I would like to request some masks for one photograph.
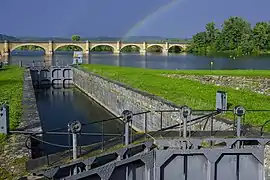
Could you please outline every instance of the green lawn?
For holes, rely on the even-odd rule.
[[[9,104],[10,108],[10,129],[12,129],[16,128],[19,124],[22,113],[22,103],[23,83],[23,75],[24,71],[23,69],[16,66],[6,66],[5,69],[0,69],[0,103],[4,103],[5,102]],[[0,142],[4,142],[3,141],[4,136],[0,136]]]
[[[101,65],[92,65],[81,65],[82,68],[112,79],[122,82],[132,87],[157,95],[173,102],[179,105],[187,105],[195,109],[215,109],[215,95],[217,90],[225,90],[228,94],[228,103],[231,103],[233,107],[237,105],[241,105],[248,109],[270,109],[270,97],[252,92],[248,90],[237,90],[227,87],[220,87],[213,85],[205,84],[195,81],[184,79],[174,79],[163,76],[160,74],[185,74],[208,75],[246,76],[259,77],[270,77],[270,71],[256,70],[212,70],[156,70],[137,68],[121,67]],[[246,116],[246,122],[259,127],[265,121],[270,119],[270,112],[248,112]],[[229,113],[227,117],[233,117]]]

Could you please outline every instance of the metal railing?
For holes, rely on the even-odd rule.
[[[236,138],[232,138],[232,142],[228,139],[224,138],[213,138],[199,139],[200,143],[196,143],[196,139],[188,138],[192,136],[188,131],[188,126],[199,121],[204,120],[209,121],[207,120],[213,121],[213,118],[218,115],[223,111],[221,110],[196,110],[199,111],[208,111],[210,112],[198,118],[188,119],[188,118],[195,110],[191,111],[191,109],[184,105],[181,109],[173,110],[158,110],[154,112],[160,112],[161,118],[161,122],[164,113],[177,112],[181,113],[182,117],[182,121],[171,126],[165,127],[160,127],[160,129],[154,132],[148,132],[147,128],[143,134],[146,138],[144,142],[149,142],[149,138],[153,140],[154,144],[162,145],[162,142],[164,147],[171,146],[170,144],[175,142],[177,144],[173,144],[172,148],[180,147],[184,150],[186,148],[190,150],[190,148],[195,152],[201,145],[202,142],[206,141],[210,144],[209,148],[212,148],[218,142],[225,142],[228,149],[233,148],[237,151],[242,149],[252,141],[260,139],[243,137],[243,129],[242,129],[244,117],[247,111],[260,111],[270,111],[268,110],[245,110],[242,106],[237,106],[232,110],[226,110],[226,112],[233,112],[236,117],[234,126],[236,126]],[[111,121],[116,120],[122,118],[125,127],[124,140],[124,147],[128,149],[134,147],[131,144],[135,141],[130,133],[130,126],[132,125],[133,117],[137,115],[148,114],[154,111],[147,111],[133,114],[130,110],[125,110],[121,116],[114,118],[93,122],[94,123],[99,123]],[[181,127],[182,129],[179,128],[179,132],[182,131],[180,139],[167,140],[165,139],[156,139],[155,133],[162,132],[172,129],[177,127]],[[88,171],[86,166],[84,171],[82,168],[79,172],[77,167],[80,163],[87,164],[85,160],[80,160],[65,165],[59,166],[58,170],[62,169],[63,170],[68,167],[72,170],[71,175],[72,177],[79,173],[83,172]],[[144,145],[148,151],[151,145],[143,144],[139,144],[134,146],[138,147]],[[196,144],[184,144],[180,145],[178,141],[189,142]],[[112,152],[106,152],[109,154],[118,153],[122,154],[116,150]],[[145,116],[145,122],[147,122],[147,116]],[[81,124],[82,126],[90,124],[88,123],[84,124]],[[124,160],[126,160],[130,157],[124,157]],[[47,171],[43,172],[46,176]],[[214,123],[210,123],[212,127]],[[139,152],[144,152],[144,149]],[[123,151],[127,153],[127,150]],[[106,154],[102,156],[106,157]],[[93,171],[89,171],[90,174]],[[212,130],[210,135],[212,135]],[[135,157],[140,157],[139,155]],[[183,126],[187,126],[186,128]],[[199,151],[202,152],[203,150]]]
[[[215,116],[219,115],[223,111],[219,110],[192,110],[188,106],[184,106],[179,109],[171,110],[163,110],[149,111],[134,113],[130,111],[124,111],[122,116],[86,123],[81,123],[77,121],[78,126],[81,128],[75,132],[78,139],[82,136],[101,136],[100,147],[103,152],[106,143],[115,138],[118,137],[118,143],[122,143],[125,145],[131,144],[139,140],[155,139],[155,135],[161,132],[161,136],[166,136],[166,131],[171,130],[174,132],[179,132],[179,137],[187,138],[193,136],[196,131],[191,132],[191,127],[192,125],[205,120],[202,130],[205,131],[207,124],[210,124],[209,136],[214,136],[215,132],[213,128],[214,124],[213,120]],[[40,135],[44,134],[55,135],[68,135],[69,137],[73,134],[69,124],[65,127],[58,128],[51,130],[36,133],[24,131],[10,131],[10,133],[17,134],[21,134],[28,135],[27,141],[32,138],[49,145],[65,148],[71,149],[71,145],[67,146],[59,144],[54,144],[43,140],[37,137]],[[236,134],[239,137],[246,134],[246,129],[244,128],[245,112],[248,111],[269,111],[267,110],[246,110],[242,115],[238,114],[234,120],[233,127]],[[105,133],[104,128],[106,122],[115,121],[119,121],[123,123],[123,133]],[[152,131],[148,130],[148,114],[155,112],[160,114],[160,120],[159,118],[160,126],[158,130]],[[179,112],[181,118],[180,122],[169,126],[164,126],[164,113],[172,113]],[[143,133],[136,133],[132,130],[133,122],[133,116],[137,116],[140,115],[144,115],[144,128]],[[81,127],[86,126],[93,125],[96,124],[101,124],[101,133],[82,132]],[[207,111],[210,113],[191,119],[192,112],[196,112],[197,111]],[[226,112],[232,112],[236,113],[235,110],[226,110]],[[80,144],[77,144],[80,150],[82,148]],[[109,139],[104,137],[114,137]],[[128,112],[129,116],[124,114]],[[266,123],[261,127],[263,128]],[[261,135],[263,134],[261,129]]]
[[[177,109],[163,110],[147,111],[135,113],[129,110],[123,111],[122,115],[117,117],[86,123],[74,122],[69,123],[67,126],[41,132],[17,131],[10,131],[7,133],[16,134],[21,134],[28,136],[25,143],[26,147],[32,150],[34,147],[28,145],[29,140],[34,140],[41,143],[62,148],[67,150],[70,159],[75,159],[92,151],[91,144],[83,146],[79,143],[82,136],[97,137],[101,137],[101,140],[95,143],[95,149],[99,149],[102,151],[109,147],[122,144],[124,146],[126,146],[133,143],[146,141],[150,139],[154,140],[154,141],[160,138],[166,139],[168,132],[173,132],[174,138],[184,138],[182,139],[190,138],[197,132],[191,129],[192,126],[200,122],[204,122],[202,129],[204,131],[208,125],[209,127],[208,136],[215,136],[215,132],[213,127],[215,122],[214,118],[223,112],[223,110],[194,110],[186,106],[182,106]],[[264,112],[262,111],[270,112],[270,110],[245,110],[242,106],[238,106],[231,110],[224,110],[226,112],[234,112],[235,117],[231,125],[232,125],[234,133],[233,136],[240,137],[244,136],[248,130],[245,127],[245,116],[246,112]],[[46,135],[44,134],[61,136],[66,135],[68,138],[69,145],[66,145],[54,143],[43,140],[39,135]],[[108,133],[104,131],[107,122],[111,122],[114,121],[118,121],[123,123],[123,131],[120,133]],[[160,124],[159,128],[153,131],[148,129],[148,118],[150,113],[160,113],[160,118],[155,120]],[[145,115],[140,117],[144,118],[144,128],[142,133],[136,133],[132,128],[134,119],[133,116]],[[179,113],[180,120],[174,124],[166,126],[164,117],[165,113]],[[91,125],[100,124],[101,126],[101,133],[85,132],[82,131],[82,127]],[[195,112],[207,112],[207,113],[197,117],[191,118]],[[263,135],[263,129],[270,120],[264,123],[261,128],[259,137]],[[71,148],[73,153],[73,158],[71,155]],[[70,140],[72,135],[72,146]],[[242,144],[239,144],[240,147]]]

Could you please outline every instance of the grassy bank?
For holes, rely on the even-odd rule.
[[[232,106],[241,105],[248,109],[270,109],[270,97],[263,95],[244,89],[237,90],[229,87],[225,87],[208,84],[203,84],[200,82],[186,79],[170,78],[163,75],[166,74],[205,75],[246,76],[255,78],[258,77],[270,77],[270,71],[244,70],[220,70],[216,71],[204,70],[170,70],[155,70],[136,68],[121,67],[100,65],[94,65],[81,65],[82,68],[124,83],[132,87],[157,95],[173,102],[179,105],[183,105],[185,104],[195,109],[215,109],[215,95],[217,90],[225,90],[228,94],[228,103],[232,104]],[[261,126],[265,121],[269,119],[270,112],[261,112],[251,113],[251,112],[246,115],[246,122],[256,126]],[[227,117],[233,117],[229,113]]]
[[[12,129],[16,128],[19,124],[22,113],[22,103],[23,83],[23,74],[24,70],[23,69],[16,66],[8,66],[4,68],[6,69],[0,69],[0,103],[4,103],[5,102],[9,104],[10,108],[10,129]],[[0,143],[3,142],[4,136],[0,136]]]

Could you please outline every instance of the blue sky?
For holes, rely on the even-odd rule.
[[[213,21],[220,26],[224,20],[231,16],[240,16],[247,20],[252,24],[254,24],[259,21],[269,21],[270,13],[270,0],[80,0],[79,0],[1,0],[1,12],[0,33],[9,35],[20,36],[54,36],[69,37],[73,34],[79,34],[84,37],[105,36],[115,36],[119,37],[130,36],[152,36],[175,37],[190,37],[194,34],[203,30],[206,23]]]

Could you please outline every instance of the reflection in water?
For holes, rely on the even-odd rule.
[[[146,55],[141,55],[137,53],[124,53],[119,55],[115,55],[111,53],[92,53],[89,55],[84,57],[84,63],[89,64],[102,64],[118,66],[125,66],[146,68],[159,69],[210,69],[210,62],[213,61],[214,62],[213,69],[270,69],[270,61],[269,56],[248,57],[244,57],[240,59],[232,59],[224,57],[212,57],[196,56],[189,54],[184,53],[176,54],[172,54],[166,55],[154,53],[149,53]],[[19,63],[19,61],[23,61],[23,65],[31,65],[32,61],[38,62],[42,63],[45,59],[46,64],[50,64],[55,65],[58,63],[60,65],[66,65],[72,63],[72,53],[63,53],[63,52],[54,54],[54,56],[44,56],[37,52],[26,52],[23,54],[10,56],[8,60],[10,63],[15,64]]]
[[[36,94],[37,104],[42,124],[43,130],[46,131],[58,128],[67,127],[68,123],[75,120],[78,120],[82,123],[89,123],[100,120],[115,117],[87,96],[82,93],[75,88],[65,89],[45,88],[47,89],[37,89]],[[104,133],[121,133],[123,130],[123,124],[119,121],[112,121],[104,123]],[[65,145],[68,145],[68,135],[44,135],[44,140],[54,143]],[[102,133],[102,128],[101,124],[91,124],[83,127],[82,132],[93,133]],[[82,136],[79,140],[80,144],[84,145],[93,143],[101,141],[101,136]],[[65,150],[66,149],[51,146],[47,145],[44,150],[48,153],[52,153]],[[67,128],[62,131],[67,132]]]

